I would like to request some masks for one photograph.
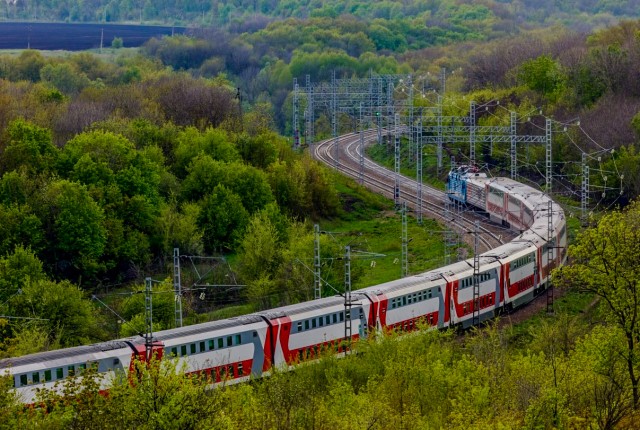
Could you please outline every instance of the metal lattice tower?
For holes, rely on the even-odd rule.
[[[403,200],[401,217],[402,221],[402,235],[401,239],[402,243],[401,248],[401,266],[402,264],[401,273],[401,277],[405,277],[408,276],[408,233],[407,210],[407,202]]]
[[[469,156],[471,165],[476,165],[476,160],[475,142],[476,132],[476,105],[475,101],[470,101],[469,126]]]
[[[299,88],[297,78],[293,78],[294,86],[293,109],[293,143],[295,148],[298,148],[300,144],[299,129],[299,120],[298,116],[299,106]]]
[[[546,193],[550,196],[552,192],[552,144],[551,123],[551,119],[547,118],[545,123],[546,149]]]
[[[314,99],[313,86],[312,88],[310,76],[307,73],[306,78],[307,104],[307,110],[305,130],[306,136],[306,141],[307,145],[311,146],[314,141],[314,127],[315,119],[313,103]]]
[[[351,289],[351,276],[350,253],[350,246],[345,246],[345,254],[344,258],[345,266],[344,282],[345,286],[344,300],[345,314],[345,339],[347,343],[347,348],[345,349],[345,353],[351,349],[352,333],[351,308],[352,308]]]
[[[443,140],[442,119],[443,121],[442,112],[442,102],[443,98],[442,95],[438,95],[437,102],[437,112],[436,110],[437,118],[436,142],[437,146],[437,171],[439,176],[441,171],[443,162]]]
[[[337,88],[337,84],[336,80],[335,71],[332,71],[332,92],[331,115],[332,131],[334,155],[335,168],[337,169],[339,165],[339,141],[338,132],[337,115],[338,111]]]
[[[145,280],[145,328],[146,326],[145,335],[145,340],[146,360],[149,361],[152,355],[153,341],[153,330],[152,307],[152,279],[148,276]]]
[[[321,274],[321,266],[320,243],[320,228],[318,224],[314,224],[314,299],[319,299],[322,297]]]
[[[547,313],[554,313],[554,294],[551,274],[554,252],[556,244],[553,238],[553,223],[552,221],[553,201],[549,199],[547,211],[548,225],[547,246]]]
[[[444,243],[444,264],[447,265],[453,262],[451,256],[458,247],[458,236],[453,230],[447,230],[445,234]],[[444,198],[444,212],[443,216],[446,224],[453,220],[456,215],[454,205],[448,195]],[[451,170],[455,169],[455,160],[453,156],[451,158]],[[457,261],[456,257],[455,261]]]
[[[400,203],[400,139],[399,120],[399,116],[400,115],[396,114],[394,124],[394,153],[395,157],[394,170],[395,174],[394,191],[394,202],[397,207]]]
[[[360,184],[364,184],[365,157],[364,138],[364,127],[363,110],[363,106],[361,102],[359,112],[359,123],[360,127],[359,134],[359,159],[360,165],[359,180]]]
[[[175,296],[175,327],[183,327],[182,302],[181,275],[180,263],[180,259],[179,248],[174,248],[173,259],[173,284]]]
[[[383,81],[381,77],[377,79],[378,84],[377,101],[376,105],[377,129],[377,143],[380,144],[382,143],[382,128],[381,124],[382,118],[382,109],[383,87]]]
[[[480,299],[479,301],[480,293],[480,258],[478,245],[479,243],[479,221],[476,221],[474,231],[474,249],[473,272],[473,326],[478,326],[480,322]]]
[[[420,116],[418,120],[417,129],[417,133],[416,147],[417,151],[416,162],[416,180],[417,188],[416,192],[417,202],[417,220],[420,225],[423,221],[423,158],[422,128],[422,112],[420,112]]]
[[[587,215],[589,196],[589,167],[587,161],[586,153],[582,153],[582,181],[581,204],[581,220],[584,225],[587,221]]]
[[[517,132],[516,125],[516,112],[510,112],[510,129],[511,145],[510,149],[511,163],[511,179],[516,179],[517,173],[517,155],[516,136]]]

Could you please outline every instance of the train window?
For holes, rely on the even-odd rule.
[[[326,318],[326,325],[330,325],[331,324],[331,320],[330,315],[327,315]]]
[[[238,334],[235,336],[236,344],[237,345],[243,344],[242,343],[241,336],[242,335]]]
[[[318,318],[319,322],[319,327],[323,327],[324,323],[324,321],[323,317],[320,317]]]
[[[197,344],[193,343],[191,344],[190,345],[190,354],[195,354],[196,352],[196,345]]]
[[[57,368],[56,371],[56,379],[63,379],[64,377],[63,368]]]
[[[402,304],[403,306],[407,304],[407,298],[408,297],[404,296],[402,298]]]
[[[181,345],[180,350],[181,348],[180,355],[180,356],[184,356],[187,355],[187,345]]]
[[[332,320],[334,324],[337,323],[337,314],[334,313],[332,316]]]
[[[218,338],[218,347],[219,349],[224,348],[224,342],[223,338]]]
[[[407,304],[411,304],[412,302],[412,295],[409,295],[407,298]]]
[[[316,328],[317,324],[317,322],[315,318],[311,320],[312,322],[312,328]]]
[[[78,365],[78,372],[81,373],[86,369],[86,364],[84,363]]]
[[[311,327],[310,326],[309,320],[305,320],[304,322],[305,330],[307,330]]]
[[[205,342],[203,341],[200,342],[200,347],[199,352],[204,352],[206,351]]]
[[[215,341],[212,339],[208,341],[208,344],[209,350],[214,350],[215,348]]]
[[[23,386],[24,386],[28,385],[28,379],[26,374],[22,375],[20,375],[20,385]]]
[[[242,363],[238,363],[238,376],[243,376],[244,374],[243,365]]]
[[[417,300],[417,293],[414,293],[413,296],[413,302],[415,303]]]
[[[232,336],[227,336],[227,347],[231,347],[232,346],[232,342],[233,340]]]
[[[68,374],[69,376],[73,376],[75,373],[75,369],[73,365],[69,365],[71,366],[68,366]]]
[[[46,382],[50,382],[52,379],[52,373],[50,369],[46,369],[44,373],[44,378]]]
[[[32,373],[32,381],[35,385],[36,384],[40,382],[40,377],[39,372],[36,372]]]
[[[253,331],[253,337],[257,337],[258,336],[257,331]]]
[[[177,347],[173,347],[170,352],[171,356],[175,357],[179,356],[178,355]]]
[[[297,330],[298,332],[302,331],[302,322],[298,322],[297,325]]]
[[[235,377],[234,367],[233,365],[229,365],[228,368],[228,373],[232,379],[233,378]]]
[[[116,365],[120,364],[119,360],[120,359],[117,358],[113,359],[113,366],[118,366]]]

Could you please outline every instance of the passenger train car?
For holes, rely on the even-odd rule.
[[[478,300],[474,299],[475,272],[473,258],[427,272],[359,290],[352,294],[352,305],[347,310],[343,298],[336,296],[278,308],[245,316],[157,332],[153,349],[158,355],[179,361],[179,368],[189,372],[204,372],[215,382],[242,380],[260,376],[274,366],[292,365],[304,360],[316,358],[324,350],[343,352],[349,323],[352,339],[366,338],[371,331],[382,332],[391,330],[412,331],[421,323],[440,329],[454,326],[469,327],[474,323],[474,312],[481,321],[531,301],[535,295],[547,288],[551,270],[565,262],[567,245],[565,217],[561,208],[542,192],[507,178],[490,178],[467,165],[450,171],[447,192],[452,200],[483,212],[492,220],[519,233],[515,240],[479,255]],[[145,346],[141,338],[129,338],[109,342],[0,360],[0,370],[10,374],[15,388],[26,403],[32,403],[37,388],[52,388],[55,382],[80,373],[89,365],[95,366],[103,377],[103,389],[118,372],[132,372],[134,359],[145,359]]]

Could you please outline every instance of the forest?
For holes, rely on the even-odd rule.
[[[439,90],[439,72],[448,70],[445,115],[465,116],[471,99],[495,107],[478,116],[481,126],[507,122],[509,109],[533,118],[522,126],[536,132],[542,112],[567,128],[554,136],[554,159],[562,191],[557,196],[567,208],[578,206],[580,154],[592,154],[593,213],[587,224],[572,233],[571,264],[553,274],[564,296],[554,317],[539,316],[516,328],[498,320],[482,330],[467,334],[426,332],[360,343],[353,355],[339,361],[331,356],[292,372],[277,372],[267,380],[210,390],[196,377],[179,376],[169,360],[139,369],[140,384],[117,380],[108,398],[100,395],[92,375],[66,381],[69,398],[42,392],[43,409],[23,410],[2,378],[0,427],[86,428],[99,422],[105,428],[426,428],[638,428],[639,389],[637,271],[640,164],[640,22],[614,18],[638,14],[635,2],[556,2],[538,10],[534,2],[459,2],[443,1],[416,2],[250,2],[165,4],[134,5],[52,2],[3,4],[8,17],[57,16],[63,20],[164,20],[161,15],[224,25],[193,27],[187,35],[150,40],[142,49],[113,48],[100,52],[50,54],[31,50],[0,54],[0,315],[0,357],[10,357],[137,334],[143,321],[142,279],[149,274],[164,279],[154,300],[154,329],[173,328],[174,301],[168,267],[175,247],[186,254],[225,257],[225,271],[245,287],[234,297],[216,296],[214,306],[202,306],[194,293],[185,310],[190,323],[311,299],[312,274],[296,261],[313,257],[313,223],[354,222],[343,228],[352,234],[372,218],[381,224],[371,228],[374,236],[397,221],[391,205],[315,162],[291,141],[292,81],[309,75],[314,82],[329,80],[334,70],[338,77],[367,77],[370,73],[413,75],[424,96]],[[390,271],[372,278],[365,264],[355,267],[354,282],[361,287],[397,277]],[[481,148],[484,163],[496,174],[506,174],[508,158]],[[536,148],[531,148],[531,161],[518,172],[527,181],[539,180]],[[318,139],[331,135],[330,120],[321,113],[314,123]],[[412,250],[414,272],[440,263]],[[323,236],[322,249],[327,256],[340,254],[342,245]],[[126,322],[119,321],[91,297],[102,297]],[[341,266],[328,267],[328,278],[340,285]],[[447,150],[465,159],[467,148],[450,144]],[[340,132],[353,131],[348,118],[341,118]],[[416,247],[439,249],[435,242],[416,241]],[[397,252],[387,242],[370,251]],[[416,238],[429,233],[413,225]],[[115,17],[106,7],[127,15]]]

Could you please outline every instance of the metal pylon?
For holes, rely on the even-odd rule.
[[[345,349],[345,353],[351,350],[352,334],[352,328],[351,311],[352,307],[351,288],[351,276],[350,253],[350,246],[345,246],[345,253],[344,257],[345,267],[344,281],[345,287],[344,298],[345,318],[344,322],[345,324],[344,328],[345,332],[345,340],[347,344]]]
[[[182,300],[181,277],[180,259],[179,248],[174,248],[173,259],[173,283],[175,298],[174,304],[175,318],[175,327],[183,327]]]
[[[402,217],[402,235],[401,242],[402,240],[401,251],[401,256],[402,264],[401,273],[401,277],[405,277],[408,276],[408,234],[407,211],[407,205],[406,201],[403,201],[401,219]]]
[[[479,246],[478,248],[479,240],[479,221],[476,221],[474,231],[474,250],[473,273],[473,325],[477,327],[480,323],[480,299],[479,301],[480,293],[480,265]]]
[[[547,215],[548,221],[547,250],[547,313],[554,313],[554,293],[551,274],[554,253],[556,244],[553,235],[553,216],[552,218],[553,203],[550,199],[548,203]]]

